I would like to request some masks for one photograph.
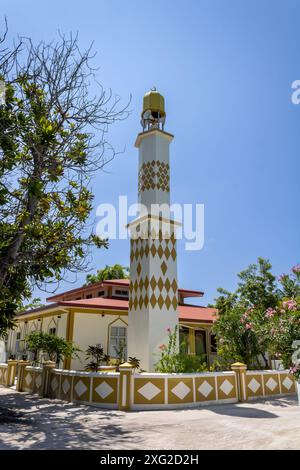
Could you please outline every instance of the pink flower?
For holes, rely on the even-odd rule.
[[[300,264],[296,264],[298,265],[293,266],[291,270],[292,270],[292,272],[296,274],[296,273],[300,273]]]
[[[284,308],[290,310],[290,311],[294,311],[298,309],[298,306],[296,301],[292,299],[291,299],[287,301],[284,301],[282,304]]]
[[[159,347],[159,349],[163,351],[164,350],[166,349],[166,346],[163,344],[162,343]]]
[[[276,312],[276,310],[271,308],[268,308],[265,313],[265,316],[268,318],[274,317],[274,316]]]
[[[240,321],[243,323],[246,323],[244,322],[248,321],[248,311],[246,311],[242,316]]]
[[[289,371],[291,374],[295,374],[299,372],[299,369],[297,365],[293,365],[290,369]]]
[[[247,330],[252,329],[252,325],[249,323],[248,322],[245,326],[245,327]]]
[[[169,333],[171,332],[171,329],[169,328],[168,327],[166,331]]]

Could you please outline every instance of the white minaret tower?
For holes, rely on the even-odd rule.
[[[129,319],[128,332],[128,356],[140,358],[141,368],[147,371],[154,371],[155,363],[159,360],[160,346],[168,341],[168,329],[173,330],[178,323],[177,307],[178,303],[177,268],[177,256],[175,231],[177,223],[171,220],[169,211],[170,203],[170,179],[169,146],[174,136],[164,131],[165,114],[164,97],[153,89],[144,96],[142,117],[141,122],[143,130],[137,137],[135,145],[139,151],[138,198],[144,209],[138,218],[129,224],[131,236],[130,267]]]

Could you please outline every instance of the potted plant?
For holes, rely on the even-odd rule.
[[[129,357],[129,361],[128,359],[129,365],[130,363],[133,369],[133,372],[135,372],[140,369],[140,360],[138,358],[134,357]]]
[[[116,354],[116,371],[119,371],[119,366],[126,361],[126,342],[124,341],[120,341],[119,346],[119,348],[115,347],[114,347]]]
[[[97,344],[94,346],[90,345],[86,351],[86,355],[87,359],[90,359],[90,362],[86,365],[85,370],[90,371],[96,372],[99,371],[114,371],[115,367],[109,365],[110,359],[109,355],[104,354],[104,351],[101,345],[102,344]],[[106,364],[106,366],[102,366],[102,362]]]

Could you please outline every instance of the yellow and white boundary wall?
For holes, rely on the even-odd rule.
[[[296,384],[294,379],[287,370],[281,371],[258,371],[246,370],[246,366],[240,363],[232,364],[232,371],[183,374],[134,373],[131,365],[127,363],[120,365],[120,372],[84,372],[56,369],[54,363],[50,361],[46,362],[42,367],[31,367],[27,361],[9,361],[9,364],[0,364],[0,384],[7,386],[13,386],[17,367],[17,390],[50,398],[96,406],[103,408],[118,409],[125,411],[138,410],[170,409],[205,406],[216,404],[241,402],[260,398],[292,394],[296,394]]]
[[[3,385],[9,387],[14,386],[16,374],[18,361],[14,360],[8,360],[8,364],[0,364],[0,385]]]

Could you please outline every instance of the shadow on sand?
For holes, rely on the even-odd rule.
[[[94,407],[64,402],[57,400],[50,400],[27,394],[10,392],[0,397],[0,408],[6,408],[13,413],[16,417],[20,416],[21,420],[15,419],[0,425],[0,449],[69,449],[103,449],[111,447],[112,440],[116,449],[127,441],[133,444],[136,439],[132,436],[130,431],[121,426],[124,414],[116,410],[106,410]],[[116,424],[116,419],[110,420],[117,417],[120,424]]]

